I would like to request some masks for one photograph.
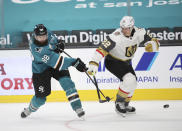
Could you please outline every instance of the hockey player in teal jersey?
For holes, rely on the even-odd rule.
[[[83,72],[87,70],[86,66],[78,57],[77,59],[73,58],[63,57],[61,54],[61,50],[64,50],[64,44],[62,40],[59,40],[49,31],[47,29],[43,24],[39,24],[35,26],[34,31],[31,38],[29,42],[30,49],[32,56],[32,70],[33,74],[32,77],[34,88],[35,94],[31,100],[29,106],[22,111],[21,116],[22,118],[26,118],[28,116],[33,112],[37,111],[41,106],[45,104],[47,95],[50,95],[51,91],[51,78],[55,78],[60,84],[63,89],[64,90],[73,110],[77,113],[78,117],[83,117],[85,113],[83,110],[79,96],[75,87],[74,83],[71,79],[68,67],[72,66],[76,68],[78,71]]]

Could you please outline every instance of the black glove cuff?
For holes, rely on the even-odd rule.
[[[88,69],[84,63],[85,62],[82,62],[80,58],[75,59],[77,60],[71,65],[74,66],[78,71],[83,72],[88,70]]]

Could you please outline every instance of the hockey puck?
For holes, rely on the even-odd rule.
[[[164,106],[163,104],[163,108],[169,108],[169,104],[165,104]]]

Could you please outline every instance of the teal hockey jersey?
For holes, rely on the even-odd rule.
[[[59,71],[62,70],[69,69],[67,68],[73,65],[71,64],[77,60],[73,58],[63,57],[60,53],[56,53],[54,50],[56,49],[56,45],[58,44],[58,40],[56,36],[51,33],[53,32],[48,31],[48,42],[47,44],[43,46],[39,46],[34,43],[34,36],[33,34],[29,42],[29,45],[32,57],[32,72],[35,73],[41,73],[47,69],[48,68],[53,68]]]

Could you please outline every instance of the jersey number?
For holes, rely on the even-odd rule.
[[[133,56],[136,51],[137,47],[137,45],[132,45],[134,46],[126,47],[126,52],[125,56],[128,57],[129,57]]]
[[[111,42],[107,40],[104,40],[102,43],[102,44],[107,50],[107,47],[111,45]]]
[[[45,63],[47,63],[48,59],[49,61],[49,56],[45,55],[42,57],[42,61]]]

